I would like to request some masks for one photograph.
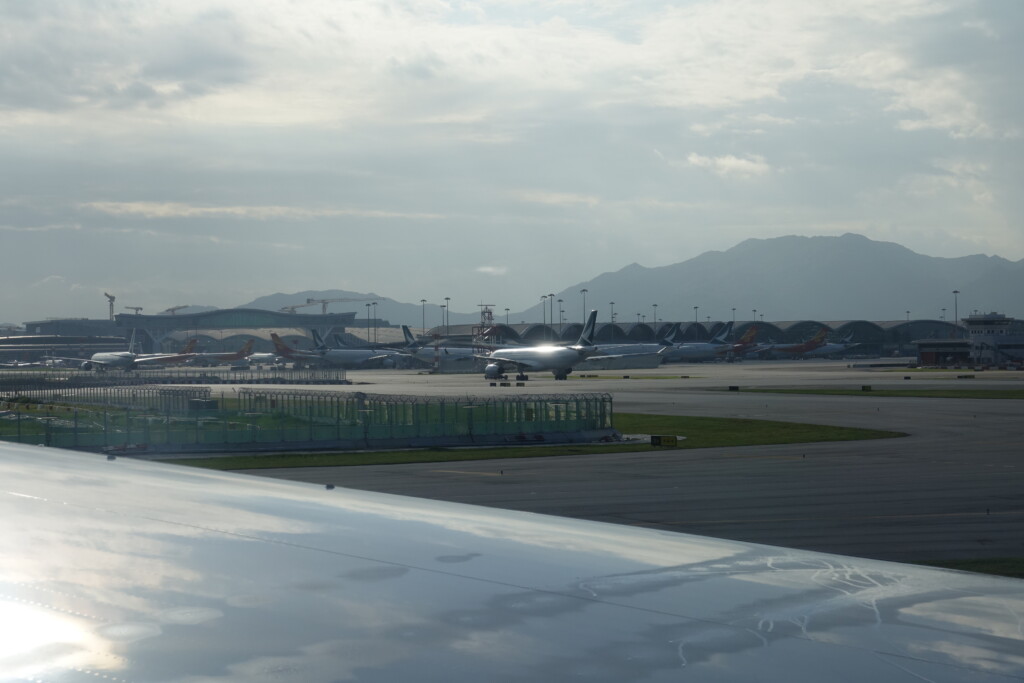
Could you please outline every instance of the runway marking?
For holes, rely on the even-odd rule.
[[[440,473],[453,474],[462,474],[480,476],[501,476],[501,474],[493,472],[478,472],[472,471],[450,470],[432,470],[432,472]]]

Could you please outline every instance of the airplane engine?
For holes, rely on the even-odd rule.
[[[491,380],[496,380],[503,379],[503,369],[501,365],[494,363],[490,363],[485,367],[484,372],[485,378]]]
[[[84,361],[79,367],[83,370],[92,370],[93,368],[93,364],[88,361]]]

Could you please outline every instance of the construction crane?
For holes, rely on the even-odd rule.
[[[139,315],[139,312],[144,309],[142,308],[144,307],[127,306],[123,307],[127,310],[133,310],[135,313],[135,315]]]
[[[290,305],[282,307],[278,310],[294,314],[297,309],[310,305],[311,304],[307,303],[303,304]]]
[[[109,317],[110,321],[114,321],[114,302],[116,298],[115,296],[108,293],[104,292],[104,296],[108,299],[109,307]]]
[[[318,303],[322,305],[322,314],[327,315],[327,307],[329,303],[338,302],[363,302],[372,301],[374,302],[382,300],[379,298],[343,298],[321,299],[317,299],[307,298],[306,305],[312,305]]]
[[[161,315],[166,314],[174,315],[177,310],[180,310],[188,307],[190,305],[178,305],[169,308],[161,312]]]

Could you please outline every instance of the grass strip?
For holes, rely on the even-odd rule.
[[[283,453],[260,455],[234,455],[219,457],[175,459],[173,463],[222,470],[413,463],[557,456],[603,453],[646,452],[666,449],[643,443],[613,443],[609,444],[567,444],[547,446],[520,446],[477,448],[440,448],[381,451],[302,453]],[[759,420],[671,416],[619,413],[615,415],[615,428],[626,434],[652,434],[685,436],[674,449],[684,449],[888,438],[906,435],[896,432]]]
[[[848,396],[903,397],[965,399],[1024,399],[1024,389],[873,389],[869,390],[857,389],[817,389],[811,388],[789,389],[757,388],[755,389],[744,389],[744,392],[761,393]]]

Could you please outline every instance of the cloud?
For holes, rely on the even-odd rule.
[[[475,269],[475,272],[485,275],[492,276],[504,276],[508,274],[509,270],[508,266],[480,266]]]
[[[444,218],[441,214],[357,209],[315,209],[299,207],[277,206],[223,206],[219,207],[197,206],[174,202],[112,202],[97,201],[80,204],[84,208],[116,216],[137,215],[152,219],[173,218],[226,217],[261,220],[261,221],[283,219],[299,220],[347,216],[354,216],[366,218],[399,218],[417,220],[433,220]]]
[[[0,231],[26,233],[40,233],[62,231],[78,231],[82,230],[82,226],[78,224],[51,224],[49,225],[37,225],[27,226],[5,225],[0,225]]]
[[[717,157],[709,157],[692,153],[687,156],[687,162],[693,166],[710,170],[721,177],[727,177],[748,178],[765,175],[771,172],[771,168],[760,155],[752,155],[744,158],[728,155]]]
[[[597,206],[601,200],[598,196],[554,192],[538,190],[524,190],[513,193],[516,198],[524,202],[558,206]]]

